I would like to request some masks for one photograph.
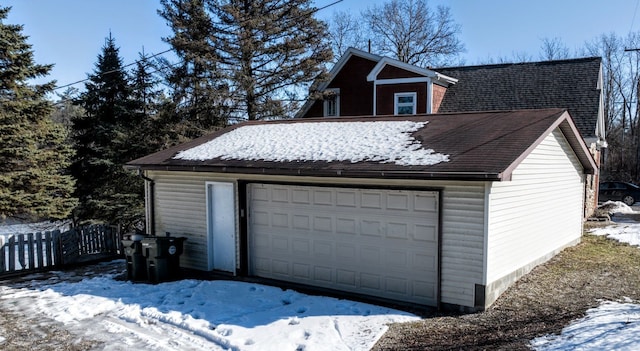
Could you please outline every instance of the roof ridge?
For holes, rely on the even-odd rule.
[[[602,57],[596,56],[591,56],[587,57],[565,59],[538,61],[513,62],[509,63],[482,64],[465,66],[461,66],[431,67],[430,69],[436,71],[440,70],[455,69],[466,69],[481,68],[502,67],[513,66],[536,65],[556,64],[565,63],[590,62],[593,61],[602,61]]]

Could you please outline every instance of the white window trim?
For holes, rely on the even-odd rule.
[[[382,79],[378,79],[374,81],[375,86],[376,85],[385,85],[396,84],[417,83],[430,82],[431,80],[430,78],[426,77],[414,77],[412,78],[404,78]]]
[[[339,117],[340,115],[340,89],[338,88],[331,88],[324,91],[329,92],[333,92],[335,95],[336,112],[335,116],[329,116],[328,114],[329,100],[324,100],[323,103],[323,116],[326,117]]]
[[[413,98],[413,110],[412,114],[414,115],[416,114],[417,104],[417,93],[415,92],[403,92],[399,93],[395,93],[394,96],[394,115],[399,115],[398,110],[399,107],[398,100],[399,97],[410,96]]]

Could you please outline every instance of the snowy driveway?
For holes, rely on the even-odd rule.
[[[69,279],[68,273],[56,272],[49,280],[37,281],[0,286],[0,303],[24,313],[43,315],[62,323],[74,334],[105,342],[103,350],[369,350],[386,331],[388,323],[418,320],[418,317],[405,312],[368,304],[325,297],[311,296],[292,291],[258,284],[228,281],[185,280],[154,285],[132,283],[113,279],[124,267],[124,260],[105,264],[113,266],[113,273],[87,276],[83,279]]]

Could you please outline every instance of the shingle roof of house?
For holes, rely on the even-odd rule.
[[[596,166],[568,113],[563,109],[531,110],[441,114],[406,116],[300,119],[293,119],[273,121],[255,121],[242,123],[194,140],[126,163],[128,168],[163,170],[194,171],[311,176],[424,179],[501,180],[510,179],[511,173],[520,162],[550,133],[557,128],[561,129],[587,173],[596,172]],[[272,161],[216,157],[202,160],[179,159],[175,157],[179,152],[199,146],[246,126],[265,126],[277,124],[306,124],[333,123],[395,121],[401,120],[427,124],[410,134],[422,148],[432,149],[437,153],[447,154],[450,161],[427,165],[404,165],[391,162],[361,161]]]
[[[601,57],[538,62],[442,68],[436,68],[435,71],[457,79],[458,83],[449,87],[440,106],[439,112],[483,111],[552,108],[567,108],[584,138],[594,137],[600,102],[600,93],[598,85],[600,75]]]

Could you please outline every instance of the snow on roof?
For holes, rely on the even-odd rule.
[[[280,162],[303,161],[349,161],[354,163],[368,161],[401,165],[431,165],[449,161],[449,156],[426,148],[410,134],[426,126],[426,122],[396,121],[373,121],[371,122],[321,122],[299,123],[280,123],[242,126],[196,147],[179,152],[173,159],[194,160],[202,161],[217,158],[225,160],[259,160]]]

